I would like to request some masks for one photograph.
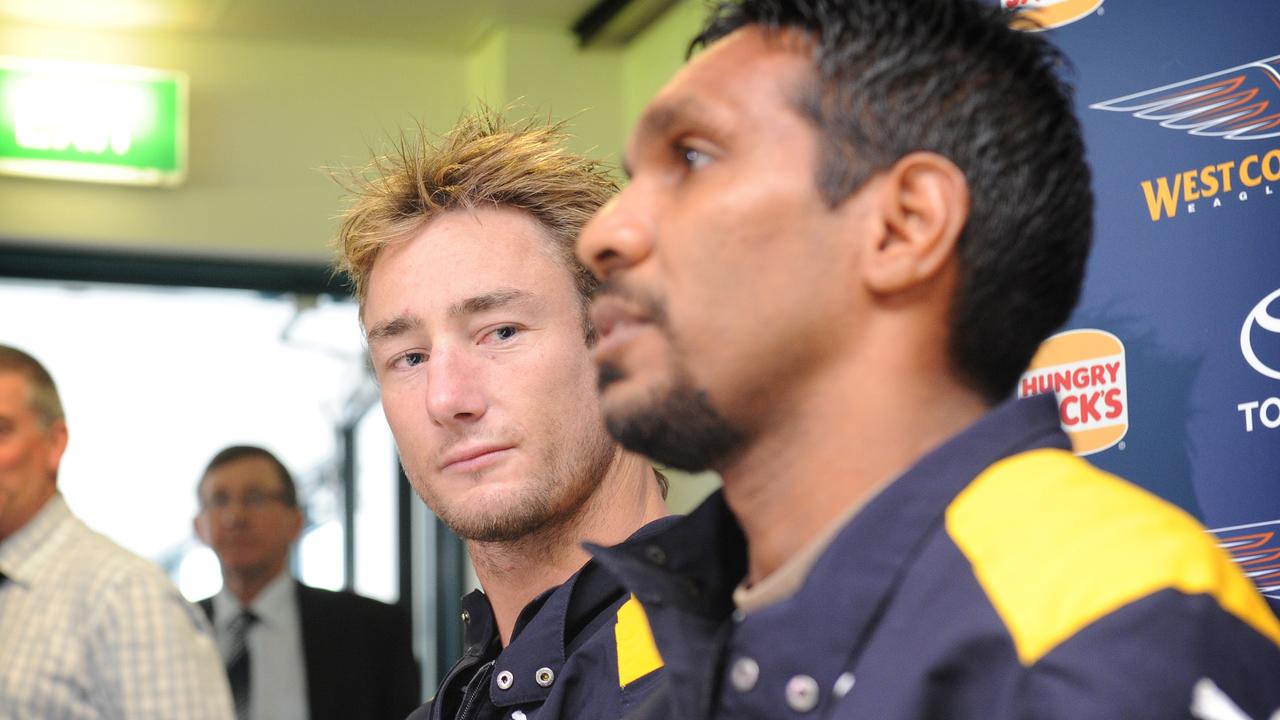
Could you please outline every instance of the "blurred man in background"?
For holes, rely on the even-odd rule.
[[[211,458],[198,486],[200,512],[194,522],[197,534],[218,556],[224,588],[216,595],[199,603],[213,622],[240,720],[400,720],[420,703],[420,676],[412,651],[412,628],[408,611],[348,592],[335,592],[309,587],[295,580],[287,569],[290,551],[304,524],[295,484],[287,468],[271,452],[256,446],[230,446]]]
[[[610,544],[655,530],[665,513],[663,480],[643,458],[620,450],[600,422],[586,308],[594,280],[573,258],[573,243],[582,225],[616,190],[603,166],[565,151],[563,128],[534,123],[508,124],[494,112],[466,117],[435,145],[428,136],[402,142],[393,156],[378,159],[341,224],[339,266],[353,279],[373,368],[406,474],[422,499],[466,544],[482,589],[464,598],[464,656],[446,675],[434,701],[413,718],[616,718],[652,689],[661,665],[640,607],[613,578],[588,560],[582,541]]]
[[[644,603],[668,669],[662,692],[636,718],[747,718],[1271,718],[1280,705],[1280,626],[1255,589],[1196,522],[1180,510],[1072,455],[1053,396],[1007,401],[1041,341],[1068,318],[1079,294],[1092,231],[1092,198],[1082,139],[1068,93],[1055,75],[1059,60],[1042,35],[1013,29],[994,4],[959,0],[748,0],[721,3],[699,41],[707,46],[648,105],[626,147],[631,183],[583,232],[578,255],[605,283],[593,310],[605,416],[623,445],[685,470],[720,470],[725,487],[685,521],[656,536],[598,554]]]
[[[206,621],[157,567],[89,529],[71,513],[57,487],[58,470],[69,436],[60,398],[52,377],[36,359],[17,349],[0,344],[0,716],[22,720],[76,719],[165,720],[176,718],[227,720],[232,717],[230,695]]]

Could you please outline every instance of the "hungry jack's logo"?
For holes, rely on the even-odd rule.
[[[1075,22],[1089,15],[1102,6],[1105,0],[1000,0],[1001,6],[1007,11],[1017,11],[1020,17],[1030,21],[1033,27],[1028,29],[1039,30],[1055,28]]]
[[[1049,338],[1042,345],[1018,383],[1018,397],[1024,397],[1050,391],[1055,392],[1059,407],[1060,422],[1071,439],[1074,451],[1080,455],[1088,455],[1110,448],[1122,440],[1128,430],[1128,406],[1125,352],[1123,344],[1114,334],[1095,329],[1082,329],[1060,333]]]
[[[1127,113],[1138,119],[1156,122],[1162,127],[1196,136],[1242,141],[1253,141],[1280,138],[1280,55],[1090,105],[1095,110]],[[1222,206],[1224,196],[1244,203],[1254,197],[1274,195],[1273,183],[1280,183],[1280,147],[1270,150],[1260,150],[1244,157],[1189,169],[1140,183],[1152,222],[1176,216],[1181,208],[1191,215],[1206,204],[1215,209]]]

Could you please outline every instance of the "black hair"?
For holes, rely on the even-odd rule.
[[[798,109],[816,124],[822,149],[816,180],[818,189],[833,207],[857,191],[866,181],[912,151],[932,151],[949,159],[965,174],[971,197],[970,215],[956,247],[960,276],[949,320],[949,360],[959,376],[993,404],[1008,397],[1043,339],[1066,321],[1078,299],[1092,234],[1093,201],[1080,126],[1072,108],[1071,92],[1058,74],[1066,60],[1038,33],[1014,29],[1026,21],[993,6],[963,0],[740,0],[718,3],[704,30],[693,40],[690,51],[748,25],[801,30],[811,39],[816,83],[798,90]]]

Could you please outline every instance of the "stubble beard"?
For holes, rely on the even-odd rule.
[[[606,413],[606,425],[611,435],[624,447],[670,467],[690,472],[718,469],[741,448],[746,434],[718,412],[704,390],[696,388],[689,374],[677,366],[671,387],[652,392],[645,404]],[[605,363],[600,369],[601,391],[609,384],[624,377],[620,369]]]
[[[603,431],[584,438],[576,438],[573,447],[546,450],[533,476],[512,492],[513,496],[505,498],[500,507],[473,507],[463,502],[445,502],[430,491],[427,483],[412,482],[421,498],[456,535],[469,542],[511,544],[533,541],[540,543],[552,539],[563,531],[587,506],[614,459],[615,446]]]

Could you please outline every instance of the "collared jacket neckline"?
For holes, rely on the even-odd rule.
[[[484,699],[490,707],[505,711],[520,706],[538,706],[550,698],[572,655],[608,623],[613,623],[616,609],[629,595],[617,578],[590,559],[564,583],[546,590],[527,604],[518,616],[509,646],[502,648],[495,618],[487,597],[482,590],[471,591],[462,600],[464,629],[463,654],[442,680],[429,716],[433,720],[452,720],[462,704],[470,705]],[[659,532],[674,523],[678,518],[669,516],[654,521],[637,530],[629,539],[638,540]],[[472,683],[478,680],[487,684],[486,698],[475,698]],[[617,688],[617,678],[601,667],[600,671]],[[550,670],[551,682],[539,682],[539,674]],[[510,682],[498,683],[508,677]]]
[[[665,689],[653,698],[665,697],[669,706],[691,709],[690,717],[709,717],[723,674],[723,650],[737,622],[777,622],[779,618],[822,618],[822,622],[789,622],[787,635],[776,637],[769,656],[786,664],[795,663],[795,674],[814,675],[819,686],[832,687],[842,670],[852,665],[920,546],[943,521],[947,505],[983,469],[1004,457],[1033,448],[1070,449],[1070,442],[1060,428],[1052,394],[1004,403],[923,457],[868,504],[834,539],[816,562],[799,590],[791,597],[744,618],[734,613],[732,593],[747,572],[747,550],[744,535],[718,491],[686,518],[661,533],[609,548],[591,547],[596,560],[620,578],[644,605],[665,664]],[[829,660],[815,666],[814,657]]]

